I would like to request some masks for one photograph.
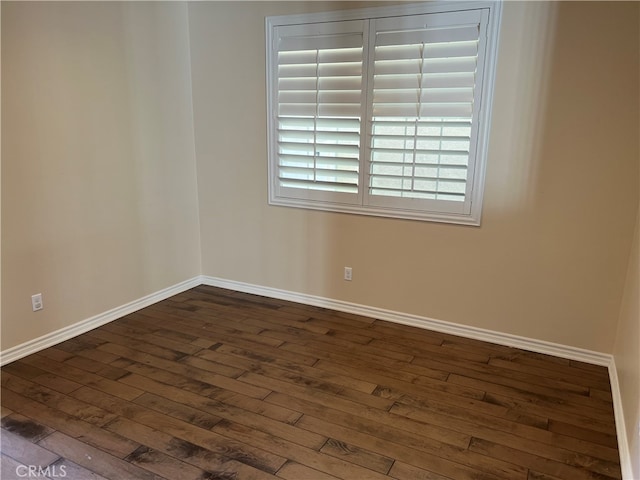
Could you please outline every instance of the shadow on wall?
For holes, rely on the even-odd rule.
[[[556,37],[558,3],[553,2],[523,2],[516,5],[504,3],[494,98],[492,125],[485,191],[484,210],[487,215],[513,213],[519,215],[531,208],[538,185],[538,168],[541,162],[541,151],[546,117],[549,106],[548,97],[553,49]]]

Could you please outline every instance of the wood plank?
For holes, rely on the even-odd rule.
[[[391,436],[400,436],[406,439],[410,445],[413,441],[419,443],[431,439],[457,446],[464,447],[468,446],[469,436],[436,426],[431,426],[427,429],[422,425],[379,409],[365,406],[348,399],[302,387],[297,386],[277,380],[271,379],[267,380],[254,374],[247,374],[242,377],[247,381],[262,384],[268,382],[274,387],[274,392],[283,393],[289,396],[319,404],[347,414],[352,418],[366,418],[368,422],[363,422],[363,427],[366,423],[368,429],[377,429],[379,435],[384,435],[387,439]],[[274,403],[273,399],[282,397],[271,394],[268,401]]]
[[[22,475],[25,471],[28,475],[28,467],[14,459],[4,454],[0,454],[0,478],[14,480],[20,479],[19,474]]]
[[[424,470],[400,461],[396,461],[388,474],[394,478],[400,480],[456,480],[451,477],[446,477],[442,475]]]
[[[83,402],[81,402],[72,397],[55,391],[45,387],[9,374],[2,375],[2,386],[14,392],[40,403],[45,404],[49,407],[66,413],[86,422],[99,426],[102,426],[114,419],[114,416],[105,411]]]
[[[550,420],[548,427],[549,431],[588,442],[596,446],[600,445],[615,450],[617,453],[617,437],[611,434],[607,434],[590,429],[586,423],[582,426],[572,425],[572,424],[557,420]]]
[[[233,453],[233,458],[270,473],[274,473],[281,466],[285,463],[286,459],[262,450],[231,442],[220,435],[211,431],[203,429],[189,423],[122,400],[117,397],[104,394],[88,387],[84,387],[72,394],[78,397],[92,403],[104,409],[157,430],[161,430],[167,432],[173,436],[210,450],[229,456]]]
[[[485,392],[476,388],[463,387],[438,380],[431,382],[422,382],[422,386],[417,384],[421,376],[411,374],[394,376],[394,370],[375,366],[367,368],[366,364],[354,359],[351,366],[341,363],[335,363],[333,354],[330,360],[322,360],[315,365],[318,369],[334,372],[343,372],[359,379],[378,382],[378,386],[371,394],[390,399],[398,399],[390,392],[401,392],[400,395],[406,395],[418,398],[422,395],[456,405],[462,406],[467,405],[482,408],[481,402],[484,397]],[[493,410],[495,408],[487,405],[486,408]]]
[[[358,328],[365,328],[375,322],[374,318],[355,314],[331,310],[326,308],[300,304],[291,302],[279,308],[279,312],[291,313],[303,316],[308,316],[311,320],[327,320],[336,324]]]
[[[397,403],[421,409],[426,409],[444,413],[454,411],[462,418],[469,416],[481,415],[501,418],[525,425],[546,429],[548,425],[548,419],[528,412],[521,412],[499,405],[480,400],[464,398],[448,395],[436,395],[427,390],[414,387],[413,389],[401,384],[398,388],[386,386],[378,387],[373,394],[392,399]]]
[[[202,359],[240,366],[245,371],[249,371],[266,373],[265,368],[269,369],[272,366],[291,372],[295,372],[301,374],[338,385],[364,393],[369,394],[373,392],[378,385],[374,383],[360,380],[344,375],[331,373],[317,368],[304,366],[298,363],[279,359],[279,358],[264,355],[258,360],[254,360],[254,354],[252,352],[223,344],[215,350],[203,350],[197,353],[197,358],[191,357],[184,362],[193,365],[193,362],[198,362]]]
[[[148,391],[200,409],[206,411],[213,409],[220,409],[225,410],[229,407],[252,411],[261,415],[284,423],[293,424],[299,418],[300,414],[290,409],[271,405],[260,400],[240,394],[224,391],[219,395],[204,395],[200,392],[187,389],[183,387],[176,388],[175,382],[165,382],[166,378],[164,375],[158,377],[152,368],[144,366],[133,365],[130,367],[138,373],[121,380],[125,382],[137,385]],[[218,410],[211,410],[212,413]]]
[[[386,410],[391,407],[392,401],[369,395],[377,386],[372,383],[358,380],[343,375],[330,373],[310,367],[296,366],[292,364],[284,364],[285,368],[279,368],[280,364],[275,367],[263,362],[255,362],[247,358],[239,358],[226,355],[228,362],[234,362],[242,367],[247,372],[257,373],[266,377],[285,380],[299,385],[303,385],[352,399],[363,404]],[[212,352],[201,352],[199,356],[225,361],[225,356]]]
[[[611,406],[599,401],[585,396],[571,394],[550,388],[526,383],[518,380],[511,380],[505,377],[486,375],[479,375],[475,372],[469,372],[469,376],[451,373],[447,381],[456,384],[482,389],[487,393],[503,395],[519,400],[523,400],[527,402],[533,402],[538,405],[550,406],[554,408],[572,413],[576,412],[597,420],[607,422],[611,417]]]
[[[514,370],[506,370],[492,365],[461,361],[447,360],[446,362],[428,357],[417,357],[412,364],[438,369],[444,369],[452,375],[462,375],[476,379],[516,388],[533,393],[561,398],[570,400],[578,405],[585,405],[596,408],[600,405],[588,398],[589,388],[548,378],[543,376],[531,374]]]
[[[307,467],[296,462],[289,461],[277,472],[277,476],[286,480],[339,480],[338,477],[333,476],[311,468]]]
[[[222,342],[242,348],[254,351],[258,354],[264,353],[271,354],[276,351],[280,357],[291,360],[298,358],[300,363],[311,365],[317,361],[317,359],[304,355],[296,355],[286,352],[281,352],[276,348],[282,344],[282,341],[271,339],[267,337],[261,337],[264,341],[259,343],[242,337],[237,335],[217,334],[210,334],[205,328],[203,331],[196,329],[187,321],[181,321],[177,318],[168,323],[161,323],[165,328],[177,332],[190,331],[201,336],[189,343],[205,348],[209,348],[213,349]],[[147,325],[151,326],[158,325],[158,321],[150,318],[141,316],[141,321],[136,316],[136,324]]]
[[[489,360],[489,365],[517,372],[524,372],[546,378],[552,378],[564,384],[572,384],[587,389],[598,388],[602,390],[608,389],[610,385],[609,380],[586,374],[578,375],[575,370],[568,372],[560,366],[555,369],[547,368],[531,365],[531,363],[516,362],[495,358]]]
[[[157,395],[146,394],[136,399],[135,403],[142,405],[159,412],[176,417],[187,418],[190,423],[209,429],[213,428],[221,419],[231,420],[255,430],[268,431],[273,435],[313,449],[318,449],[327,441],[326,437],[308,432],[286,423],[276,421],[255,413],[237,408],[224,404],[218,404],[219,418],[181,404],[177,404]],[[179,414],[186,411],[187,414]]]
[[[445,425],[452,430],[464,432],[477,438],[481,438],[536,454],[545,458],[549,455],[556,459],[570,456],[567,450],[580,453],[593,468],[597,464],[605,465],[608,472],[611,463],[618,461],[618,450],[601,446],[544,430],[496,418],[478,416],[463,418],[455,415],[432,412],[428,409],[417,409],[403,405],[397,405],[392,408],[391,412],[421,421],[427,424]]]
[[[180,340],[176,340],[162,335],[157,335],[155,329],[152,333],[147,329],[142,328],[131,325],[116,323],[105,324],[103,329],[115,335],[124,336],[134,340],[175,352],[191,355],[197,352],[200,348]]]
[[[615,425],[604,418],[595,418],[591,416],[591,412],[578,409],[570,405],[566,405],[561,402],[556,402],[545,399],[538,396],[522,394],[522,392],[514,391],[508,388],[504,389],[494,388],[501,393],[487,392],[484,401],[491,403],[507,407],[515,411],[530,413],[548,417],[550,419],[563,421],[578,426],[589,425],[590,428],[597,431],[610,434],[615,434]]]
[[[367,450],[340,440],[329,438],[325,444],[320,450],[320,452],[339,458],[342,458],[347,461],[370,469],[384,474],[388,473],[393,463],[393,459]]]
[[[63,478],[66,480],[108,480],[107,478],[80,466],[66,459],[62,459],[52,464],[56,469],[56,478]]]
[[[56,453],[31,442],[22,436],[3,428],[0,431],[1,450],[3,454],[11,458],[24,465],[32,465],[44,468],[61,458]]]
[[[15,412],[3,405],[0,405],[0,419],[10,415]]]
[[[187,480],[200,480],[210,475],[210,473],[158,451],[145,446],[141,446],[135,451],[130,454],[125,460],[146,470],[171,479],[177,478]]]
[[[232,378],[217,374],[198,368],[167,360],[130,348],[111,343],[99,346],[102,350],[117,354],[123,357],[140,363],[154,366],[185,377],[185,378],[194,379],[209,385],[256,398],[263,398],[271,392],[267,389],[259,388],[236,380]]]
[[[33,443],[37,443],[38,441],[52,433],[54,430],[44,425],[38,423],[28,418],[16,413],[12,413],[11,415],[3,418],[1,422],[1,425],[4,430],[11,432]]]
[[[132,380],[134,374],[139,374],[155,380],[178,388],[188,392],[195,393],[202,396],[212,398],[219,400],[233,396],[235,393],[216,386],[175,373],[151,366],[133,361],[127,360],[126,369],[133,374],[119,380],[121,383],[134,386],[138,389],[138,385]]]
[[[268,329],[261,332],[261,336],[278,339],[283,342],[288,342],[302,346],[306,346],[322,350],[327,349],[343,351],[347,350],[351,354],[356,354],[363,357],[377,362],[398,361],[409,363],[414,359],[413,355],[402,352],[398,352],[366,344],[355,343],[347,340],[340,339],[334,336],[324,336],[310,334],[302,331],[290,332],[280,332]]]
[[[122,458],[138,448],[139,444],[130,441],[103,429],[40,403],[28,399],[9,390],[2,389],[2,401],[12,406],[15,411],[34,422],[48,427],[78,439],[85,443],[96,447],[115,456]]]
[[[32,382],[49,388],[52,390],[65,394],[84,386],[80,383],[63,378],[57,375],[50,373],[44,373],[44,374],[31,378]]]
[[[146,311],[140,311],[136,317],[138,320],[147,316],[147,322],[157,323],[161,320],[170,320],[162,324],[167,328],[169,323],[173,322],[176,326],[180,326],[186,333],[192,334],[196,334],[200,337],[216,339],[239,338],[252,342],[275,346],[281,345],[283,341],[258,335],[261,329],[224,318],[214,318],[200,315],[199,313],[190,314],[189,312],[178,315],[159,312],[155,312],[149,315]]]
[[[449,373],[420,367],[409,368],[409,363],[397,361],[381,360],[377,357],[365,356],[358,352],[347,352],[339,348],[316,348],[310,345],[300,345],[287,343],[280,349],[298,353],[306,352],[317,357],[324,363],[328,362],[338,364],[342,367],[350,367],[360,372],[373,371],[377,374],[412,383],[417,383],[419,377],[425,377],[420,380],[424,384],[445,391],[464,391],[453,385],[445,383]],[[481,393],[478,389],[474,396],[481,398]]]
[[[93,359],[81,356],[75,356],[70,358],[63,363],[66,365],[71,365],[78,368],[115,381],[129,373],[125,370],[111,365],[104,364],[103,362],[94,360]]]
[[[260,448],[267,448],[276,454],[289,457],[289,459],[313,469],[347,480],[358,478],[373,480],[384,480],[385,476],[374,471],[290,442],[274,437],[266,432],[256,431],[236,423],[223,420],[214,427],[215,431],[241,442]]]
[[[397,337],[386,337],[388,338],[374,340],[369,344],[373,347],[400,352],[404,352],[415,357],[422,357],[428,354],[432,354],[445,363],[450,360],[455,361],[461,360],[480,363],[487,364],[491,358],[487,353],[479,353],[461,349],[455,350],[443,348],[441,344],[431,344],[423,342],[414,342],[414,344],[406,344],[405,338]]]
[[[532,470],[558,477],[574,480],[591,480],[609,478],[620,479],[621,475],[619,469],[612,469],[606,474],[589,470],[581,466],[569,465],[559,461],[552,460],[506,446],[497,444],[484,439],[473,438],[469,448],[473,451],[512,462]]]
[[[37,367],[47,372],[52,373],[73,381],[94,387],[106,393],[115,395],[126,400],[132,400],[144,392],[140,390],[80,369],[45,358],[37,354],[25,357],[24,362]]]
[[[294,405],[305,413],[296,425],[327,435],[331,435],[339,439],[384,456],[389,455],[396,459],[430,471],[453,475],[457,478],[475,478],[473,472],[483,472],[492,477],[499,476],[510,479],[524,478],[524,470],[507,463],[480,456],[463,448],[424,438],[407,437],[401,432],[388,431],[375,425],[368,427],[369,423],[364,419],[316,405],[311,402],[290,398],[281,394],[274,394],[268,398],[278,403],[284,401]]]
[[[44,439],[40,442],[40,446],[85,468],[107,478],[133,478],[141,480],[171,480],[154,474],[144,469],[138,467],[128,462],[66,435],[60,432],[56,432]]]
[[[63,362],[72,357],[81,357],[97,361],[106,364],[110,364],[120,358],[116,355],[113,355],[107,352],[104,352],[96,349],[96,347],[92,347],[82,350],[77,350],[66,359],[62,360],[55,359],[58,361]],[[50,349],[47,349],[41,352],[46,357]]]
[[[244,456],[242,452],[237,450],[231,441],[226,449],[224,444],[213,450],[200,446],[146,426],[125,418],[121,417],[105,427],[114,432],[151,447],[166,454],[207,471],[209,475],[202,478],[221,479],[234,479],[239,478],[251,480],[268,480],[276,477],[250,465],[252,461],[251,457]],[[234,458],[241,458],[245,463],[239,461]]]
[[[590,388],[590,395],[592,398],[596,398],[609,403],[613,404],[613,397],[610,388],[606,390],[602,390],[594,388]]]
[[[149,393],[145,393],[136,399],[134,403],[151,409],[160,412],[204,429],[210,429],[221,420],[221,417],[166,398]]]

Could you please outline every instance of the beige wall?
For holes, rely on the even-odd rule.
[[[632,251],[629,260],[629,265],[620,316],[617,335],[613,353],[615,358],[622,400],[623,411],[625,415],[626,433],[631,451],[633,474],[630,478],[640,478],[640,214],[638,215]]]
[[[604,352],[612,351],[638,200],[638,3],[505,2],[482,224],[480,228],[316,212],[267,205],[264,16],[335,8],[336,3],[190,3],[189,12],[203,268],[206,275],[374,306]],[[353,282],[342,281],[343,266],[353,266]]]
[[[200,254],[186,4],[145,4],[80,2],[64,3],[2,3],[2,350],[12,347],[175,284],[200,273]],[[30,295],[42,292],[45,310],[32,313]]]

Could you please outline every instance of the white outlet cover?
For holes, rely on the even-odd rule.
[[[43,307],[42,294],[35,294],[34,296],[33,294],[31,298],[32,302],[32,307],[33,311],[38,311],[43,309]]]

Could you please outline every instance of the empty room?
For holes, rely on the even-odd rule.
[[[0,476],[4,479],[38,478],[92,480],[148,479],[423,480],[640,480],[640,4],[636,2],[434,1],[420,2],[379,1],[1,2],[1,172]]]

